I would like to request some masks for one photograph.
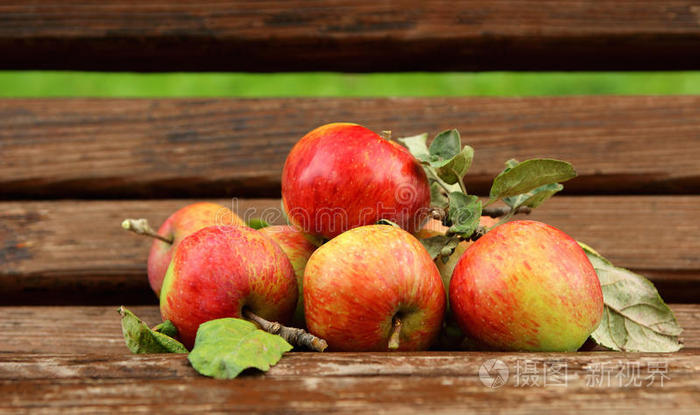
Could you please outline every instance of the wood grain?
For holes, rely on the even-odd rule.
[[[209,1],[204,8],[200,2],[156,0],[141,2],[130,0],[112,0],[100,2],[56,2],[38,0],[0,5],[0,68],[119,70],[199,70],[274,71],[319,70],[361,71],[537,69],[541,70],[602,69],[697,69],[699,65],[700,13],[697,3],[689,0],[585,1],[568,0],[516,1],[509,0],[449,2],[434,0],[420,2],[400,1],[384,2],[339,0],[293,2],[271,1]]]
[[[118,226],[124,217],[146,217],[156,228],[173,212],[195,200],[133,200],[129,201],[52,201],[0,202],[0,291],[4,293],[0,300],[0,304],[104,304],[127,303],[152,304],[157,300],[148,287],[146,277],[146,263],[151,241],[124,231]],[[529,218],[546,222],[593,246],[617,265],[633,269],[651,278],[667,301],[695,303],[700,296],[700,228],[697,219],[700,209],[700,196],[613,196],[577,197],[557,196],[536,210]],[[214,201],[231,208],[244,218],[263,217],[271,223],[283,223],[279,199],[218,199]]]
[[[190,414],[195,411],[222,413],[234,410],[249,413],[328,413],[426,413],[480,413],[495,409],[512,413],[584,411],[646,413],[650,410],[673,409],[675,413],[695,413],[700,401],[700,305],[671,305],[684,331],[686,350],[672,354],[595,352],[559,353],[430,352],[408,353],[290,353],[266,374],[250,370],[234,381],[219,381],[200,376],[190,367],[185,355],[130,355],[123,344],[116,307],[0,307],[0,397],[0,413],[146,413],[161,412]],[[479,377],[481,367],[488,359],[498,359],[508,368],[509,376],[504,386],[490,389]],[[157,307],[138,306],[131,309],[151,324],[159,320]],[[553,367],[560,367],[559,376],[550,376]]]
[[[385,354],[290,354],[266,374],[248,373],[232,381],[220,381],[199,376],[188,366],[185,355],[115,356],[0,356],[0,395],[10,397],[0,402],[0,414],[26,410],[35,413],[51,413],[60,409],[63,413],[148,413],[156,410],[171,413],[221,413],[233,410],[248,413],[372,413],[481,413],[495,409],[510,413],[589,411],[650,413],[649,410],[673,409],[675,413],[695,413],[700,402],[700,354],[680,352],[672,355],[657,354],[585,353],[563,354],[447,353]],[[506,384],[498,388],[489,388],[479,379],[480,367],[489,359],[500,359],[511,373]],[[544,384],[545,365],[567,367],[560,377],[549,377],[548,385]],[[535,368],[536,377],[521,374],[525,364]],[[534,379],[534,386],[524,386],[524,379]],[[660,374],[652,375],[660,367],[664,374],[663,386]],[[610,381],[603,375],[597,375],[604,370],[611,375]]]
[[[700,193],[700,96],[675,96],[671,97],[608,97],[508,98],[293,99],[141,100],[111,99],[38,99],[0,100],[0,199],[62,198],[247,197],[279,197],[281,169],[290,149],[307,131],[331,121],[355,121],[376,131],[391,130],[398,137],[458,127],[465,143],[474,146],[477,155],[466,181],[472,194],[487,194],[492,180],[509,158],[553,157],[568,160],[578,169],[579,177],[567,183],[565,191],[571,194],[659,194]]]
[[[0,345],[0,358],[17,354],[80,354],[99,355],[122,354],[128,353],[121,333],[120,320],[116,305],[106,306],[0,306],[0,331],[3,335]],[[671,304],[672,308],[680,325],[684,330],[681,336],[686,350],[700,350],[700,304]],[[161,320],[158,306],[128,306],[129,309],[151,326],[158,324]]]

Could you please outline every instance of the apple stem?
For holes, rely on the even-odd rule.
[[[511,208],[506,206],[501,207],[487,207],[482,210],[482,216],[488,216],[493,218],[497,218],[505,216],[511,212]],[[511,214],[530,214],[532,210],[531,208],[525,206],[521,206],[514,212]]]
[[[389,339],[388,346],[389,350],[395,350],[399,348],[400,338],[400,334],[402,323],[399,317],[395,316],[392,321],[392,327]]]
[[[257,315],[248,309],[244,307],[243,312],[244,317],[256,323],[263,330],[269,333],[278,335],[293,346],[303,346],[314,351],[323,352],[328,346],[326,341],[311,334],[302,329],[289,327],[284,326],[277,322],[271,322]]]
[[[137,234],[147,236],[158,239],[169,244],[173,244],[173,239],[161,235],[151,228],[147,220],[143,218],[137,219],[128,219],[130,218],[124,220],[121,224],[122,228],[129,231],[133,232]]]

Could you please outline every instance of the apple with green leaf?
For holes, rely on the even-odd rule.
[[[422,244],[412,235],[397,227],[385,225],[371,225],[352,229],[327,242],[313,253],[307,264],[304,276],[304,298],[306,322],[310,332],[325,339],[332,350],[350,351],[425,350],[431,345],[440,331],[445,308],[446,296],[436,265]]]
[[[157,232],[150,227],[146,219],[125,219],[122,223],[123,228],[139,234],[154,238],[148,258],[147,267],[149,283],[156,296],[160,296],[163,280],[174,253],[180,242],[189,235],[205,227],[216,225],[226,225],[241,226],[245,225],[244,221],[230,210],[218,204],[207,202],[198,202],[184,207],[171,214],[161,226]]]
[[[600,323],[604,305],[600,282],[586,254],[576,241],[558,229],[536,221],[514,221],[497,226],[473,243],[460,258],[453,272],[449,292],[451,310],[458,324],[468,337],[483,345],[500,350],[545,351],[576,351]]]
[[[430,200],[430,189],[426,174],[419,163],[406,148],[359,125],[350,123],[333,123],[316,128],[307,134],[293,147],[286,160],[281,179],[283,205],[291,224],[309,234],[330,239],[352,228],[376,223],[381,219],[388,220],[411,232],[418,231],[427,217]]]

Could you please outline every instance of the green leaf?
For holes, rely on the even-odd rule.
[[[541,205],[545,201],[550,198],[555,194],[563,189],[563,185],[556,183],[541,186],[529,192],[515,196],[503,198],[504,202],[513,209],[516,209],[521,206],[526,206],[531,208],[535,208]]]
[[[455,129],[447,130],[440,133],[434,138],[429,148],[429,155],[434,156],[432,159],[438,158],[443,160],[447,160],[451,159],[459,153],[461,148],[461,141],[459,132]]]
[[[170,320],[166,320],[166,321],[159,324],[152,329],[157,332],[173,338],[175,338],[178,333],[176,328]]]
[[[672,311],[661,298],[653,284],[642,276],[623,268],[616,267],[585,244],[581,243],[599,278],[603,293],[605,306],[601,323],[591,336],[598,344],[613,350],[632,352],[674,352],[682,348],[678,337],[682,331]]]
[[[518,164],[512,167],[508,167],[495,178],[490,193],[490,198],[492,201],[507,197],[510,197],[529,192],[541,186],[566,181],[576,176],[576,172],[570,163],[563,161],[551,159],[531,159]]]
[[[453,184],[458,183],[460,179],[464,177],[471,166],[474,154],[473,148],[469,146],[464,146],[464,148],[457,154],[449,160],[433,161],[429,164],[435,168],[438,177],[448,184]]]
[[[430,255],[432,259],[442,256],[443,252],[445,249],[449,250],[448,258],[451,253],[452,253],[459,243],[460,239],[455,236],[438,235],[433,237],[428,238],[420,239],[420,241],[424,246]]]
[[[251,218],[247,223],[247,224],[250,228],[257,229],[261,229],[270,226],[267,222],[262,219],[258,218]]]
[[[428,132],[414,136],[401,138],[397,138],[397,141],[404,145],[415,158],[421,161],[426,162],[430,160],[430,154],[427,145]]]
[[[187,353],[187,349],[180,343],[169,335],[177,332],[174,326],[168,321],[155,327],[160,331],[153,330],[131,312],[122,306],[119,308],[119,312],[122,317],[121,321],[123,334],[127,346],[132,353],[140,354],[159,353]],[[164,331],[170,334],[166,334],[161,331]]]
[[[479,221],[482,210],[482,204],[478,197],[473,195],[466,195],[460,192],[452,192],[449,196],[450,203],[448,210],[448,216],[452,225],[448,231],[449,233],[458,234],[466,238],[472,235],[479,225]]]
[[[222,318],[204,323],[200,326],[197,333],[194,347],[188,358],[195,370],[203,375],[221,379],[231,379],[236,377],[244,370],[250,368],[256,368],[262,371],[266,371],[280,360],[284,353],[291,350],[292,346],[281,337],[258,329],[254,324],[245,320],[233,318]]]
[[[436,207],[443,208],[447,208],[449,201],[446,195],[444,190],[437,182],[433,181],[430,188],[431,192],[431,206]]]

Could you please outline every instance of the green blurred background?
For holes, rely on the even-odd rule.
[[[360,74],[320,73],[285,73],[263,74],[239,73],[126,73],[39,71],[0,71],[0,97],[212,97],[216,96],[243,97],[338,96],[488,96],[585,95],[618,94],[624,95],[687,94],[700,94],[700,71],[686,72],[496,72],[470,73],[382,73]]]

